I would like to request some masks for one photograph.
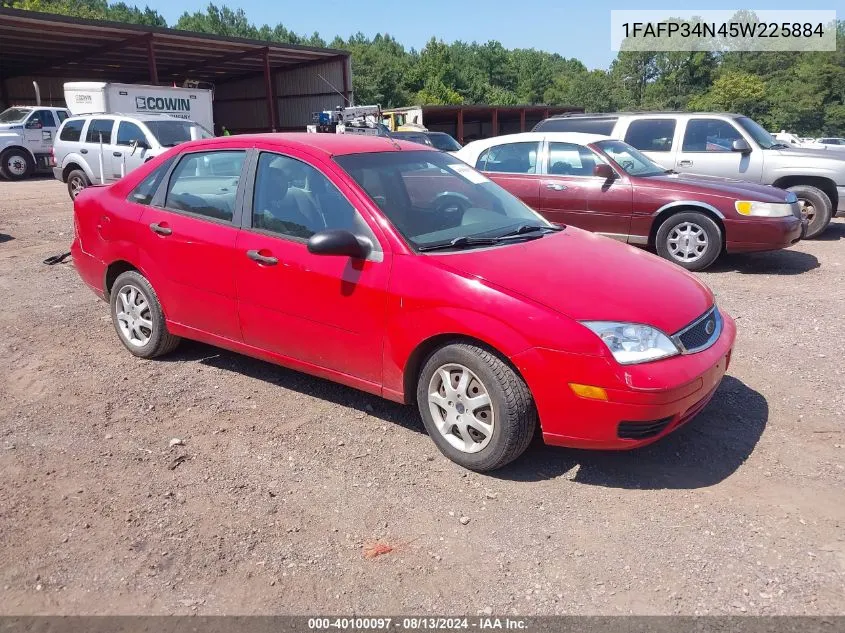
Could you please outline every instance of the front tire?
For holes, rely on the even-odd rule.
[[[655,237],[655,247],[660,256],[690,271],[700,271],[706,269],[718,258],[722,250],[722,235],[719,226],[708,216],[700,212],[690,211],[678,213],[669,217],[660,226]]]
[[[168,332],[162,308],[154,290],[146,278],[137,271],[128,271],[118,276],[111,290],[110,297],[111,314],[114,326],[119,338],[125,347],[134,355],[143,358],[152,358],[168,353],[177,347],[180,339]]]
[[[0,155],[0,170],[5,178],[14,181],[22,180],[29,177],[33,172],[35,168],[34,162],[29,154],[23,150],[13,148],[7,150]]]
[[[529,445],[537,425],[537,413],[531,393],[523,380],[506,362],[493,352],[471,344],[458,343],[448,345],[433,352],[425,362],[418,378],[417,401],[421,416],[428,433],[441,452],[452,461],[466,468],[481,472],[497,469],[518,458]]]
[[[67,183],[68,192],[72,200],[75,200],[81,191],[92,184],[83,170],[77,169],[72,171],[68,174]]]
[[[821,234],[828,226],[833,216],[833,206],[831,200],[825,192],[815,187],[806,185],[797,185],[787,189],[796,195],[801,206],[802,216],[809,220],[805,239],[811,239]]]

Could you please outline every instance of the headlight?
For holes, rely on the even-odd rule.
[[[646,362],[677,355],[680,351],[670,338],[658,329],[642,324],[606,321],[583,321],[582,324],[598,335],[611,351],[616,361],[622,364],[630,364]]]
[[[756,201],[737,200],[735,204],[736,211],[740,214],[746,216],[768,217],[772,218],[783,217],[787,217],[793,215],[792,205],[788,203],[768,203]]]

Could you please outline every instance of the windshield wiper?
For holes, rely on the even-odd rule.
[[[521,225],[512,231],[495,237],[485,237],[463,236],[455,238],[448,242],[425,245],[418,247],[419,252],[474,246],[495,245],[499,243],[516,239],[539,239],[546,233],[539,233],[535,235],[528,235],[538,230],[557,232],[562,230],[566,227],[556,226],[528,225]]]
[[[514,229],[496,237],[501,238],[523,235],[529,233],[540,230],[552,232],[556,232],[564,230],[565,226],[555,225],[545,226],[547,225],[534,225],[522,224]]]
[[[774,149],[789,148],[790,146],[784,143],[775,143],[768,147],[768,149]]]
[[[662,173],[670,175],[677,175],[680,173],[679,172],[673,169],[667,169]]]

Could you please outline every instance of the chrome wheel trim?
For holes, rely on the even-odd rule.
[[[80,177],[76,176],[71,178],[70,183],[71,196],[75,199],[77,196],[85,187],[84,180]]]
[[[149,343],[153,333],[153,325],[149,301],[143,290],[132,284],[127,284],[118,291],[117,300],[114,305],[114,314],[120,334],[127,343],[134,347],[142,347]]]
[[[816,210],[815,205],[806,199],[799,199],[800,207],[801,214],[803,218],[807,219],[809,223],[812,223],[815,218],[816,214]]]
[[[692,263],[702,258],[708,249],[709,239],[703,227],[692,222],[682,222],[671,230],[667,238],[667,245],[669,252],[674,259],[686,263]]]
[[[465,366],[455,363],[441,365],[434,373],[428,387],[428,402],[431,415],[438,432],[454,448],[465,453],[477,453],[484,449],[491,441],[495,424],[491,398],[488,390],[479,378]]]
[[[13,176],[20,177],[26,173],[27,167],[27,162],[25,157],[18,154],[12,154],[7,159],[5,163],[5,167],[8,173]]]

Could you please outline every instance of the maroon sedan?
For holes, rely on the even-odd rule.
[[[576,226],[632,244],[655,249],[659,255],[690,270],[703,270],[712,264],[722,252],[747,252],[773,250],[788,247],[799,241],[806,229],[795,194],[777,188],[735,180],[679,174],[666,170],[626,143],[598,135],[578,133],[538,133],[502,136],[470,143],[454,155],[482,172],[554,223]]]

